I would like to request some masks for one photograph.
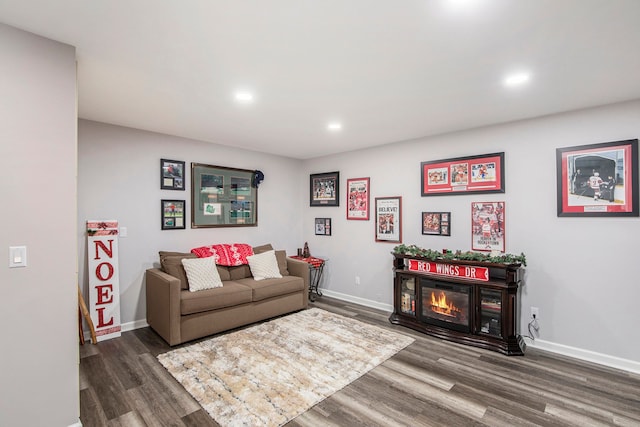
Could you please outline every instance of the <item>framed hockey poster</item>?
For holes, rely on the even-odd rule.
[[[376,241],[381,242],[385,242],[402,243],[402,209],[401,207],[402,197],[381,197],[375,199],[375,210],[376,214],[375,229]]]
[[[442,160],[421,162],[422,196],[431,196],[476,193],[505,193],[504,164],[504,152],[489,154],[455,158]]]
[[[638,139],[561,148],[556,150],[557,188],[557,213],[558,217],[571,216],[595,217],[600,216],[638,216]]]
[[[496,251],[501,252],[505,252],[505,202],[472,202],[472,250],[492,252]]]
[[[357,178],[347,179],[347,220],[369,220],[369,196],[370,178]]]

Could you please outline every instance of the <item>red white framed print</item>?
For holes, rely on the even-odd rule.
[[[431,196],[476,193],[505,193],[504,164],[504,152],[489,154],[455,158],[442,160],[421,162],[422,196]]]
[[[638,139],[561,148],[556,149],[557,189],[557,213],[558,217],[573,216],[593,217],[602,216],[638,216]]]
[[[369,220],[370,190],[370,177],[364,178],[353,178],[347,179],[347,220]]]
[[[375,229],[376,241],[381,242],[385,242],[402,243],[402,199],[399,195],[395,197],[383,197],[375,198],[375,206],[376,216]]]
[[[499,252],[505,252],[505,202],[472,202],[472,250],[476,251]]]

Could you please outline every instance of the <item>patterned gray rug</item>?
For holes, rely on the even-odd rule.
[[[226,334],[160,355],[157,359],[185,388],[221,426],[281,426],[366,373],[413,342],[413,338],[319,309],[312,308],[232,333]]]

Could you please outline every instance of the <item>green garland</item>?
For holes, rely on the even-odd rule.
[[[445,253],[435,250],[421,248],[415,245],[406,245],[402,244],[394,247],[394,253],[421,257],[433,260],[457,260],[474,261],[509,264],[519,263],[526,267],[526,258],[524,252],[519,255],[507,254],[502,254],[493,256],[489,254],[468,251],[464,252],[458,250],[454,253],[450,251]]]

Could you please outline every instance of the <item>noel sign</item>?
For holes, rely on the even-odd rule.
[[[120,313],[118,255],[118,222],[114,220],[102,221],[93,220],[87,222],[87,240],[88,260],[90,315],[95,327],[96,336],[99,341],[121,336]]]

